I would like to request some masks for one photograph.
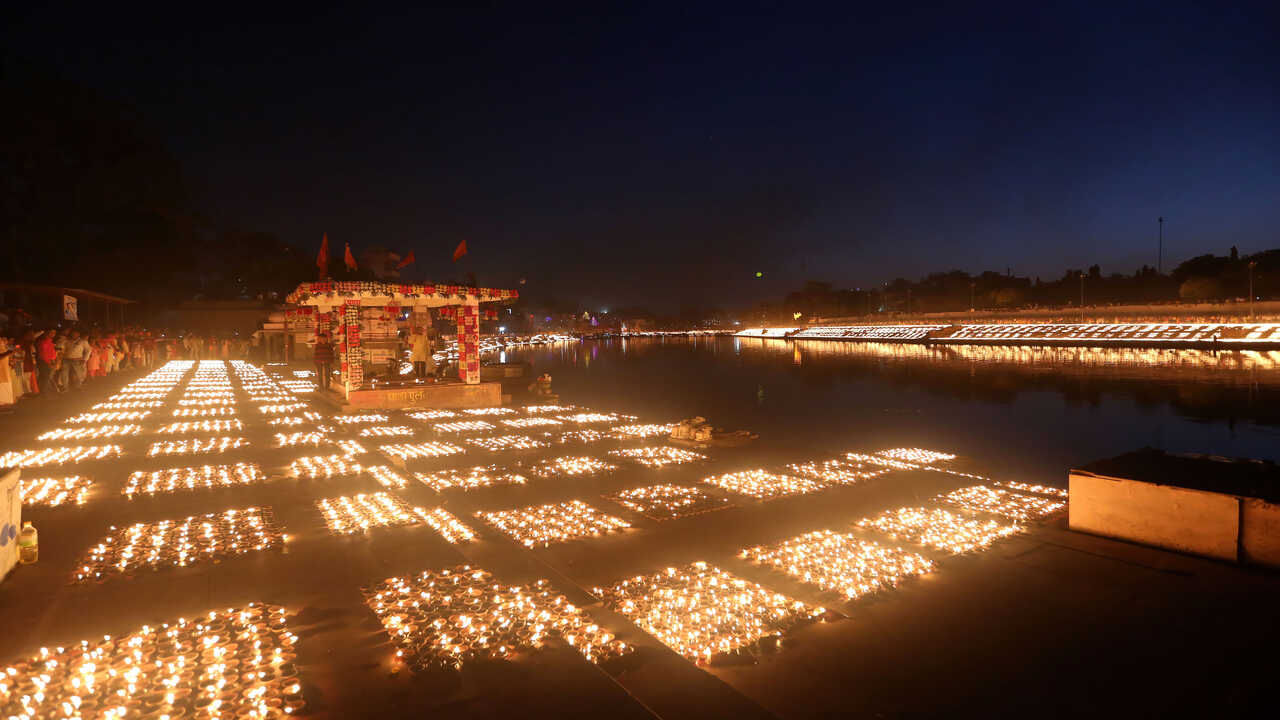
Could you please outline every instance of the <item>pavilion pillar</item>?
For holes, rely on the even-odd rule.
[[[342,335],[342,353],[340,369],[344,388],[348,393],[352,390],[361,387],[363,383],[363,359],[360,336],[360,300],[347,300],[342,309],[342,323],[340,327]]]
[[[478,300],[468,297],[458,309],[457,318],[458,372],[460,382],[467,384],[480,384],[479,339],[479,325]]]

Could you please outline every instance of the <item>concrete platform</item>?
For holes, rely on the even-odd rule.
[[[376,409],[427,408],[458,409],[498,406],[502,404],[502,388],[500,382],[484,382],[468,385],[453,380],[439,383],[381,389],[367,389],[355,390],[345,394],[333,391],[316,393],[315,398],[333,406],[343,412]]]

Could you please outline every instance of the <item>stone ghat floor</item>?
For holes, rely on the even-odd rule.
[[[281,405],[295,400],[258,379],[247,384],[230,365],[218,364],[226,374],[241,430],[212,433],[246,438],[249,444],[214,455],[146,457],[157,428],[172,422],[180,399],[218,390],[196,390],[187,370],[134,436],[92,441],[38,441],[34,438],[104,399],[113,386],[25,405],[0,420],[5,440],[0,452],[61,445],[117,443],[125,450],[122,458],[24,470],[24,477],[84,475],[95,481],[84,503],[25,509],[41,531],[41,562],[16,568],[0,587],[0,667],[49,647],[260,601],[286,608],[295,644],[303,717],[600,717],[888,717],[912,714],[1021,715],[1244,713],[1267,698],[1267,665],[1248,660],[1280,639],[1272,608],[1280,598],[1280,577],[1267,571],[1244,569],[1068,532],[1061,514],[1020,526],[1021,531],[978,551],[957,555],[851,527],[855,521],[900,507],[942,507],[936,496],[984,480],[911,465],[817,491],[762,502],[700,480],[756,467],[784,477],[789,463],[827,460],[837,453],[752,446],[708,452],[704,461],[652,469],[608,455],[610,450],[665,445],[663,439],[609,440],[494,453],[464,441],[473,435],[431,430],[430,422],[395,413],[378,423],[341,423],[300,396],[306,407],[274,415],[259,413],[255,395]],[[411,671],[395,660],[397,647],[360,592],[385,580],[465,564],[486,569],[506,583],[525,584],[543,578],[635,652],[617,663],[596,665],[562,642],[506,661],[468,661],[460,671]],[[683,658],[597,596],[595,588],[700,560],[797,601],[831,610],[822,621],[798,624],[781,635],[781,642],[706,664]],[[77,584],[70,582],[87,551],[116,528],[249,507],[269,507],[285,540],[279,547]],[[826,528],[918,554],[937,564],[933,571],[852,600],[743,560],[738,552]],[[390,491],[408,506],[445,509],[479,534],[475,542],[452,544],[425,523],[346,535],[330,533],[317,503],[321,498]],[[625,521],[632,527],[530,550],[476,517],[476,513],[574,501]],[[597,458],[615,469],[581,475],[545,477],[528,472],[526,483],[436,494],[413,475],[491,463],[517,471],[565,455]],[[265,482],[126,499],[121,493],[133,471],[240,462],[258,463]],[[660,522],[602,497],[659,483],[696,487],[732,506]],[[343,455],[352,439],[367,451],[346,456],[356,463],[391,467],[406,487],[386,488],[368,472],[324,479],[287,477],[287,469],[299,456]],[[501,419],[609,412],[596,406],[565,412],[478,416],[496,427],[478,436],[529,435],[671,420],[663,418],[512,428]],[[464,453],[396,462],[375,450],[380,444],[454,442]],[[277,432],[320,432],[321,446],[274,447]],[[383,437],[360,434],[369,424],[411,428],[412,436]],[[319,413],[287,428],[268,424],[270,418],[300,416]],[[1007,519],[951,509],[964,518],[998,525]],[[286,368],[266,368],[273,383]],[[201,377],[216,379],[218,368],[208,366]]]

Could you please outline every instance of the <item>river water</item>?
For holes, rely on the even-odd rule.
[[[506,359],[531,361],[535,373],[550,372],[561,401],[631,413],[656,421],[702,415],[718,427],[750,430],[762,436],[745,457],[763,464],[903,445],[945,450],[971,457],[994,475],[1064,485],[1068,468],[1145,446],[1172,451],[1280,459],[1280,352],[1010,347],[930,347],[915,345],[720,338],[602,340],[531,349],[509,354]]]

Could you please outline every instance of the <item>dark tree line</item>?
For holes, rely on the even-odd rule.
[[[1280,296],[1280,248],[1242,257],[1233,247],[1225,257],[1206,254],[1187,260],[1165,275],[1146,265],[1131,274],[1104,273],[1099,265],[1067,269],[1060,277],[1048,280],[987,271],[975,276],[960,270],[932,273],[914,282],[901,277],[872,288],[840,289],[829,282],[809,281],[804,287],[788,294],[781,303],[764,303],[753,314],[777,319],[799,313],[804,317],[836,317],[911,312],[961,312],[972,308],[981,310],[1071,306],[1080,304],[1082,287],[1085,305],[1247,300],[1251,273],[1255,297],[1262,299]]]

